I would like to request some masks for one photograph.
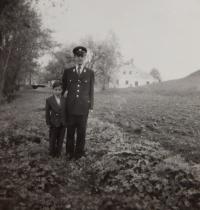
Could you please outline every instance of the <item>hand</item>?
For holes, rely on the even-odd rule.
[[[89,113],[93,113],[93,109],[91,109],[90,108]]]
[[[68,91],[66,90],[63,95],[65,99],[66,98],[67,98]]]

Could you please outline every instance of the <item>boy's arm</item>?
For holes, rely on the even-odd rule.
[[[45,112],[46,123],[49,127],[51,123],[50,122],[50,109],[51,111],[50,106],[48,100],[49,99],[46,99]]]

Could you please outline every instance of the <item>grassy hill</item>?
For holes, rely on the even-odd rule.
[[[192,95],[199,94],[200,90],[200,70],[197,71],[183,78],[179,79],[166,81],[161,83],[153,84],[143,87],[139,87],[134,91],[139,92],[154,92],[163,95],[180,95],[187,96]]]

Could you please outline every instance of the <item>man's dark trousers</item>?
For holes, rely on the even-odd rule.
[[[86,134],[87,121],[88,115],[69,115],[68,118],[67,134],[66,153],[68,153],[71,158],[73,157],[78,158],[84,155],[85,138]],[[75,131],[76,133],[76,143],[75,140]]]

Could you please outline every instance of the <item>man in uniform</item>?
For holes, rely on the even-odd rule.
[[[65,116],[67,127],[66,155],[69,155],[69,159],[73,158],[78,159],[85,155],[84,149],[85,143],[86,130],[87,122],[89,111],[93,109],[94,82],[94,72],[90,69],[86,68],[84,65],[87,52],[86,47],[78,46],[73,49],[73,51],[75,62],[75,66],[71,68],[65,69],[63,74],[62,81],[63,86],[62,89],[62,93],[66,99],[66,109]],[[76,141],[74,140],[76,135]]]

